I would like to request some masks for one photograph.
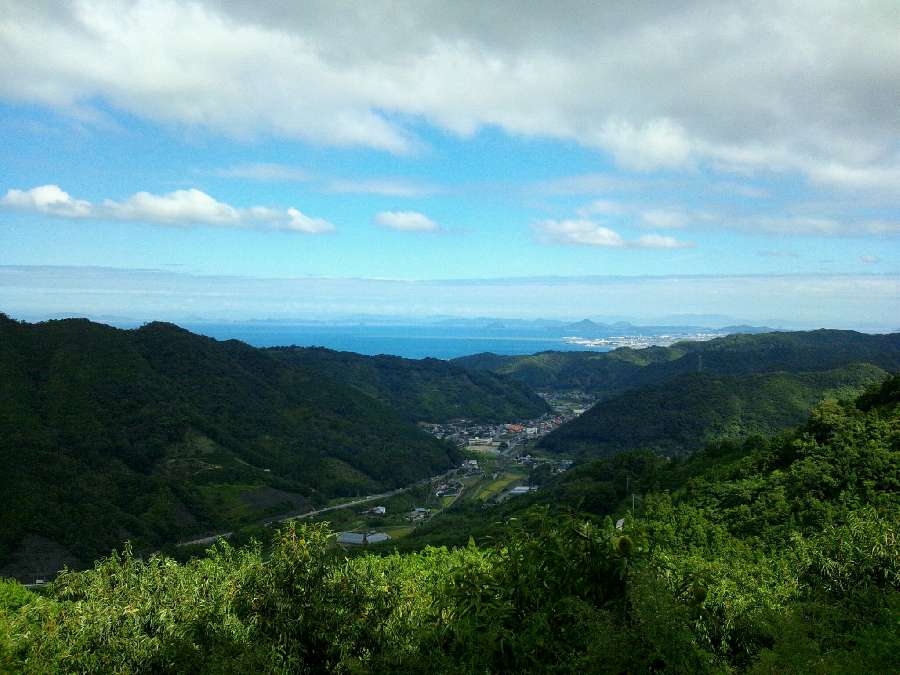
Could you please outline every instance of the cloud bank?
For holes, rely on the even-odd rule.
[[[318,234],[334,231],[334,225],[324,219],[311,217],[294,208],[278,209],[263,207],[238,208],[217,200],[197,189],[178,190],[161,195],[139,192],[122,201],[106,200],[98,204],[74,198],[56,185],[45,185],[26,190],[10,189],[0,201],[0,206],[58,217],[140,222],[176,226],[206,225],[212,226],[253,227]]]
[[[34,318],[56,315],[120,316],[138,320],[164,319],[173,320],[325,319],[338,316],[378,314],[409,317],[438,315],[581,319],[587,316],[627,316],[646,321],[669,315],[675,306],[683,314],[738,316],[754,323],[791,327],[847,327],[886,331],[900,329],[900,275],[841,275],[573,277],[407,281],[337,278],[273,278],[193,275],[159,271],[80,267],[0,266],[0,310],[15,316]]]
[[[776,213],[766,212],[749,215],[744,212],[730,212],[713,208],[692,209],[675,206],[647,208],[635,201],[624,201],[608,199],[597,199],[585,204],[575,211],[581,219],[589,220],[595,216],[618,222],[630,227],[667,230],[691,227],[783,235],[846,237],[900,235],[900,220],[886,219],[874,219],[863,210],[862,215],[852,216],[841,214],[837,216],[819,215],[820,206],[810,210],[801,203],[790,207],[781,206]]]
[[[706,169],[740,174],[759,171],[797,172],[815,184],[842,189],[898,191],[900,120],[900,15],[893,0],[849,3],[838,0],[811,0],[787,3],[748,3],[734,0],[628,3],[532,3],[525,12],[519,2],[378,1],[358,5],[326,2],[282,3],[81,0],[6,3],[0,5],[0,49],[5,65],[0,94],[6,100],[42,104],[86,118],[108,106],[161,124],[204,129],[237,137],[273,136],[329,145],[372,148],[393,153],[414,153],[424,145],[416,130],[421,122],[464,138],[490,126],[514,135],[558,139],[606,152],[621,166],[634,171]]]

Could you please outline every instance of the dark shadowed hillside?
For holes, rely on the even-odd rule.
[[[3,466],[0,512],[0,565],[37,556],[84,563],[128,537],[149,546],[207,529],[229,527],[271,514],[295,510],[333,496],[373,493],[440,472],[456,461],[455,450],[418,430],[405,416],[351,386],[236,341],[220,342],[193,334],[169,324],[154,323],[135,330],[121,330],[83,320],[54,321],[38,324],[18,323],[0,315],[0,456]]]
[[[867,387],[881,382],[888,376],[884,370],[869,364],[857,364],[837,369],[810,373],[773,373],[727,376],[698,373],[677,376],[663,383],[641,387],[598,403],[582,416],[564,425],[543,439],[541,445],[544,449],[595,456],[603,456],[638,448],[648,448],[669,454],[693,450],[714,439],[737,439],[756,434],[767,435],[801,422],[815,404],[824,398],[846,399],[855,397]]]
[[[854,402],[818,405],[800,428],[772,437],[713,444],[690,457],[668,461],[647,452],[628,453],[582,465],[553,478],[536,493],[447,522],[459,547],[430,547],[397,555],[348,555],[331,544],[327,525],[314,524],[277,532],[267,548],[218,546],[182,565],[161,555],[142,560],[128,552],[99,561],[92,570],[66,573],[39,594],[0,579],[0,670],[12,672],[273,672],[395,673],[897,673],[900,667],[897,619],[900,602],[898,384],[897,377]]]
[[[387,404],[412,421],[439,422],[462,417],[485,422],[501,422],[537,417],[549,411],[547,404],[522,382],[486,371],[467,370],[456,364],[437,359],[416,360],[384,355],[373,357],[321,348],[287,347],[267,350],[269,354],[287,364],[293,364],[334,377]]]

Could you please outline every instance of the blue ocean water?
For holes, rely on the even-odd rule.
[[[237,339],[258,347],[285,346],[317,346],[369,355],[386,354],[418,359],[428,357],[447,359],[483,352],[491,352],[504,355],[518,355],[550,350],[562,351],[585,350],[584,346],[566,344],[560,337],[538,331],[516,330],[481,330],[474,328],[428,326],[325,326],[289,325],[258,323],[254,324],[205,324],[182,324],[186,329],[221,340]],[[607,348],[596,348],[591,351],[607,351]]]

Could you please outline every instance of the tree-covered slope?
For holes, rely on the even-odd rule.
[[[399,486],[446,469],[456,461],[455,450],[425,434],[385,404],[318,372],[281,362],[265,352],[236,341],[220,342],[192,334],[173,325],[154,323],[128,332],[80,319],[37,324],[18,323],[0,316],[0,461],[3,465],[0,510],[0,564],[18,565],[45,554],[58,559],[85,562],[129,537],[149,546],[203,529],[227,527],[268,514],[294,510],[331,496],[368,493]]]
[[[807,372],[829,370],[853,363],[870,363],[890,372],[900,370],[900,334],[872,335],[852,331],[818,330],[801,332],[781,332],[757,334],[737,334],[702,342],[680,342],[668,347],[654,347],[643,349],[620,348],[609,352],[544,352],[528,356],[502,356],[482,354],[456,359],[455,363],[471,369],[493,371],[520,380],[538,390],[550,389],[559,390],[580,389],[604,398],[641,386],[660,383],[677,376],[697,372],[719,375],[735,375],[770,372]]]
[[[883,381],[888,373],[871,364],[856,364],[832,370],[808,373],[772,373],[730,376],[696,373],[677,376],[662,383],[637,388],[600,402],[583,414],[542,439],[540,446],[547,450],[597,456],[602,456],[637,448],[648,448],[667,454],[676,454],[695,449],[714,439],[737,439],[756,434],[767,435],[801,422],[816,403],[825,398],[853,398],[870,385]]]
[[[537,417],[549,411],[548,405],[523,382],[485,371],[472,371],[439,359],[416,360],[384,355],[368,356],[319,348],[284,347],[267,350],[269,354],[287,364],[295,364],[340,380],[381,401],[413,421],[443,422],[455,418],[468,418],[485,422],[504,422]]]
[[[645,349],[622,348],[607,352],[575,351],[558,352],[550,351],[522,356],[504,356],[486,353],[457,358],[452,362],[471,370],[494,372],[522,382],[539,391],[550,390],[581,390],[603,397],[628,389],[646,366],[678,358],[683,352],[672,348],[650,347]]]
[[[279,532],[267,554],[255,546],[237,550],[222,544],[206,558],[180,565],[162,556],[143,561],[127,554],[104,559],[91,571],[65,574],[40,595],[0,582],[0,668],[14,672],[164,672],[655,673],[894,673],[900,671],[900,537],[900,381],[897,377],[851,404],[823,403],[799,429],[773,437],[713,445],[687,459],[667,461],[648,453],[620,455],[571,470],[543,491],[521,500],[515,518],[494,529],[494,538],[452,549],[430,548],[403,555],[365,555],[349,558],[330,545],[322,525]],[[608,495],[580,513],[567,515],[580,495],[573,486]]]

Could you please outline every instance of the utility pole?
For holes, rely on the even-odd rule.
[[[626,495],[630,490],[630,473],[626,473]],[[634,516],[635,496],[632,491],[632,502],[631,511],[632,517]]]

